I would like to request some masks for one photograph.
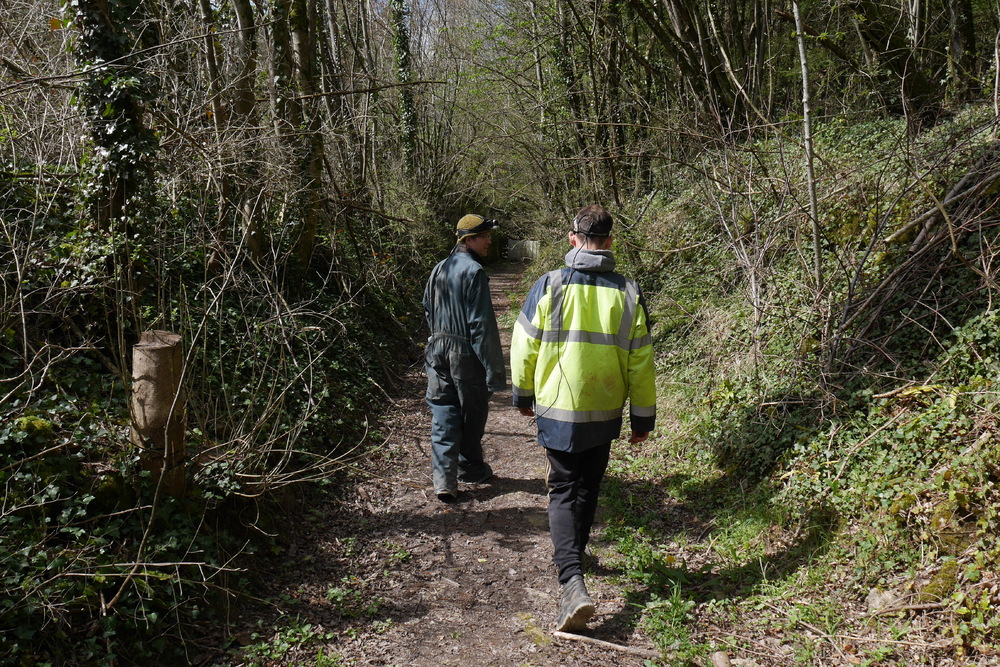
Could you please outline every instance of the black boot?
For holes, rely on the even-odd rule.
[[[574,575],[568,582],[563,585],[561,608],[555,627],[556,631],[577,631],[585,629],[587,621],[592,617],[596,609],[594,604],[589,595],[582,575]]]

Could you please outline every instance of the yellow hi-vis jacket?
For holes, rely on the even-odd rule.
[[[513,330],[511,346],[511,366],[514,406],[533,408],[537,418],[539,444],[558,451],[578,452],[612,441],[620,435],[626,399],[630,405],[631,430],[646,433],[654,428],[656,395],[652,344],[648,328],[645,302],[636,282],[613,271],[615,261],[610,250],[573,249],[566,255],[567,267],[547,273],[536,281],[529,293]]]

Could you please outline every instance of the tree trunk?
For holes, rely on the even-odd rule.
[[[941,113],[941,89],[919,65],[918,55],[914,50],[914,45],[919,43],[919,38],[915,34],[903,35],[899,28],[899,16],[884,16],[880,5],[871,0],[854,0],[848,3],[848,8],[858,14],[862,19],[858,24],[865,40],[877,54],[882,63],[898,78],[901,92],[902,107],[894,110],[907,116],[911,132],[915,132],[926,123],[933,123]],[[915,10],[908,13],[917,24],[912,30],[916,30],[920,27],[919,11]]]
[[[80,94],[90,128],[90,137],[97,149],[91,167],[95,183],[87,203],[100,230],[122,231],[127,206],[151,176],[151,157],[156,151],[157,140],[144,124],[142,98],[152,94],[153,83],[149,73],[135,65],[129,49],[138,50],[154,45],[158,40],[155,30],[145,29],[143,7],[135,0],[129,0],[110,5],[100,0],[81,0],[71,4],[75,9],[73,22],[80,32],[75,48],[77,59],[85,72]]]
[[[256,44],[257,28],[253,8],[249,0],[232,0],[233,7],[235,12],[239,31],[237,35],[237,48],[238,74],[234,83],[236,90],[234,110],[242,119],[247,120],[256,112],[256,99],[253,82],[257,72],[257,48]]]
[[[320,132],[321,117],[317,110],[315,70],[315,41],[311,28],[316,19],[315,0],[276,0],[273,4],[271,30],[273,54],[272,63],[272,102],[274,106],[276,130],[292,165],[291,174],[293,190],[290,194],[291,213],[299,218],[292,244],[292,255],[298,264],[295,271],[304,270],[309,264],[314,246],[322,204],[323,142]]]
[[[973,8],[970,0],[948,0],[947,4],[949,23],[949,47],[948,70],[956,96],[963,100],[970,94],[978,93],[980,87],[975,64],[978,58],[975,28],[973,24]]]
[[[225,158],[227,119],[223,100],[216,46],[216,30],[214,13],[210,0],[200,0],[199,4],[205,35],[205,58],[208,75],[208,93],[211,105],[212,125],[215,135],[215,158],[217,162],[214,168],[218,175],[218,207],[213,238],[216,245],[215,253],[226,246],[228,239],[228,225],[232,175]]]
[[[531,42],[533,45],[535,81],[537,85],[537,92],[539,103],[539,126],[544,126],[546,120],[545,103],[544,105],[545,96],[546,80],[544,75],[543,64],[542,41],[539,28],[537,0],[529,0],[529,5],[532,29]]]
[[[302,268],[308,267],[313,252],[323,201],[322,186],[323,182],[324,144],[322,132],[322,119],[316,94],[319,89],[316,74],[316,40],[312,26],[317,25],[316,0],[293,0],[289,17],[296,70],[296,86],[300,99],[300,112],[302,120],[307,124],[301,148],[303,156],[300,167],[303,192],[302,202],[303,206],[301,227],[298,233],[294,252]]]
[[[251,258],[255,261],[261,260],[269,245],[267,232],[262,222],[262,214],[258,211],[256,195],[252,193],[260,175],[258,165],[260,160],[258,140],[256,131],[257,119],[257,110],[254,80],[257,74],[257,25],[250,0],[232,0],[239,30],[236,41],[237,45],[236,53],[238,73],[234,83],[235,94],[231,121],[238,124],[235,129],[238,139],[237,148],[244,156],[236,180],[235,191],[233,195],[240,220],[244,243]]]
[[[580,158],[586,156],[588,152],[588,142],[582,125],[586,118],[579,78],[576,72],[576,64],[573,59],[572,50],[573,41],[566,0],[562,0],[558,3],[559,15],[559,37],[557,41],[555,60],[566,90],[566,98],[569,104],[571,127]]]
[[[401,126],[404,163],[407,173],[411,175],[415,174],[415,164],[417,131],[416,110],[410,85],[413,79],[410,37],[410,6],[403,0],[391,0],[390,5],[394,48],[398,80],[401,85],[400,97]]]

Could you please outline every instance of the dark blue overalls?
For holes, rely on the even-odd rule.
[[[430,332],[425,354],[425,364],[428,380],[426,400],[432,411],[432,455],[434,488],[436,493],[457,494],[457,481],[475,482],[491,475],[490,466],[483,460],[482,439],[488,414],[488,402],[490,393],[506,389],[505,367],[498,328],[490,296],[488,278],[482,266],[464,245],[458,245],[450,256],[435,266],[425,289],[423,301]]]

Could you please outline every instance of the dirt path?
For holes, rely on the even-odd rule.
[[[388,442],[380,460],[365,465],[379,477],[360,476],[357,495],[309,512],[316,522],[299,529],[287,554],[288,569],[273,596],[288,603],[279,605],[281,611],[322,638],[324,656],[340,656],[343,662],[329,664],[438,666],[445,665],[642,665],[643,658],[598,646],[552,637],[550,627],[558,608],[559,596],[547,527],[543,453],[534,440],[534,426],[511,406],[509,391],[494,395],[483,448],[496,476],[486,484],[461,486],[459,503],[443,505],[431,491],[429,449],[430,413],[422,398],[426,383],[420,367],[412,369],[386,421]],[[650,641],[636,633],[634,615],[617,588],[613,570],[599,569],[587,581],[599,610],[586,634],[604,641],[650,649]],[[491,278],[495,307],[503,323],[508,296],[519,277],[517,268],[500,268]],[[290,650],[277,665],[317,656],[315,641],[306,654]],[[506,357],[511,333],[501,324]]]

